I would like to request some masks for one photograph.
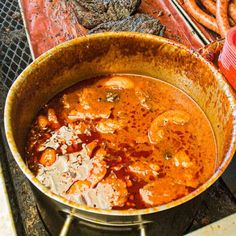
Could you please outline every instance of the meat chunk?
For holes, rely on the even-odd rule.
[[[152,100],[151,97],[148,92],[145,91],[140,88],[136,88],[135,90],[135,94],[139,100],[141,105],[148,110],[153,111],[157,110],[160,105]]]
[[[181,175],[177,176],[179,177],[175,179],[175,183],[180,184],[184,186],[190,187],[195,189],[196,188],[198,187],[200,183],[199,184],[199,180],[197,180],[194,176],[194,172],[190,169],[186,170],[183,170],[181,174]]]
[[[109,118],[112,109],[114,105],[110,102],[106,101],[106,93],[94,88],[85,88],[76,93],[74,93],[67,95],[66,99],[64,96],[64,107],[66,111],[69,121],[75,121],[79,119],[83,119],[90,118],[88,119],[105,118]]]
[[[98,124],[96,126],[96,130],[101,133],[113,133],[117,130],[121,129],[122,127],[122,122],[120,121],[109,119],[106,120],[98,122]]]
[[[44,129],[48,126],[49,122],[47,117],[43,115],[39,115],[37,120],[38,126],[41,128],[39,129]]]
[[[117,206],[122,207],[125,203],[126,202],[128,197],[128,193],[127,189],[126,184],[123,180],[119,179],[114,175],[111,175],[103,181],[99,183],[98,190],[98,192],[101,192],[106,199],[111,205],[112,206]]]
[[[43,152],[39,160],[39,163],[43,165],[44,166],[51,166],[56,160],[56,151],[54,149],[50,148],[46,148]]]
[[[189,112],[188,114],[187,112],[180,110],[169,110],[171,111],[167,111],[158,116],[157,118],[152,121],[150,128],[148,132],[149,139],[151,143],[156,144],[162,140],[163,140],[164,136],[164,127],[168,125],[169,124],[184,125],[189,122],[190,118]]]
[[[114,206],[118,206],[120,207],[124,206],[124,205],[128,198],[128,192],[126,187],[126,183],[123,180],[119,179],[114,175],[110,175],[104,180],[98,183],[98,185],[94,188],[90,188],[90,183],[85,181],[81,182],[82,181],[78,181],[70,188],[73,190],[75,189],[75,191],[69,191],[71,190],[68,191],[69,195],[67,197],[68,199],[73,200],[77,202],[85,204],[91,207],[95,207],[103,209],[110,209]]]
[[[185,186],[174,183],[174,181],[170,178],[169,180],[161,178],[160,178],[155,181],[149,183],[139,190],[139,191],[141,198],[147,207],[150,207],[164,204],[170,202],[176,198],[178,195],[178,197],[186,195],[188,192]]]
[[[132,14],[139,7],[141,0],[108,0],[110,1],[104,0],[76,0],[78,1],[74,1],[75,10],[79,23],[83,25],[85,27],[89,29],[93,28],[102,23],[107,22],[120,20],[125,18]]]
[[[106,110],[105,106],[104,108],[98,107],[94,107],[94,110],[92,107],[89,109],[85,111],[84,110],[82,107],[78,107],[77,109],[71,111],[68,116],[69,120],[74,121],[81,119],[85,119],[87,118],[91,119],[102,118],[109,118],[109,117],[111,113],[111,105],[109,108],[108,106]]]
[[[135,15],[127,17],[128,18],[118,21],[112,21],[98,25],[98,26],[88,32],[90,34],[109,31],[116,32],[125,31],[134,32],[147,33],[160,36],[163,36],[165,31],[165,27],[161,24],[159,20],[145,14],[135,14]]]
[[[55,110],[53,108],[49,108],[48,111],[47,120],[48,118],[49,124],[50,126],[51,124],[52,128],[59,128],[60,126]]]
[[[178,152],[173,156],[173,161],[175,166],[177,167],[181,166],[179,167],[187,168],[192,166],[193,164],[190,159],[188,155],[183,151],[182,150]]]
[[[158,176],[158,172],[160,169],[160,168],[157,164],[153,163],[149,163],[144,161],[140,162],[135,162],[129,165],[128,167],[128,171],[133,175],[140,180],[143,180],[147,182],[154,179]]]

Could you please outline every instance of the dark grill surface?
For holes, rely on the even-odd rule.
[[[48,234],[37,211],[36,203],[28,182],[18,167],[10,153],[4,137],[3,120],[3,106],[7,92],[13,82],[22,71],[32,60],[23,25],[19,9],[18,2],[15,0],[0,0],[0,46],[1,50],[0,73],[0,99],[0,123],[1,127],[0,146],[0,160],[3,166],[6,183],[16,228],[18,235],[38,235],[43,236]],[[220,178],[211,188],[207,190],[202,204],[195,218],[189,228],[189,232],[236,212],[236,202],[233,196],[227,188],[222,180]],[[91,233],[92,231],[88,230],[84,230],[82,235],[98,235],[98,232]]]
[[[13,82],[17,77],[32,60],[32,59],[26,37],[17,0],[0,0],[0,7],[0,64],[1,65],[0,72],[0,89],[1,87],[0,96],[1,96],[0,107],[1,134],[0,141],[0,161],[2,161],[7,188],[12,209],[17,232],[18,235],[39,235],[41,236],[48,235],[38,214],[34,198],[28,182],[24,176],[11,155],[4,139],[3,120],[2,122],[3,114],[3,106],[7,92]]]

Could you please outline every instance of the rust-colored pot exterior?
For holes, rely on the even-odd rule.
[[[141,219],[149,221],[149,216],[157,213],[161,214],[170,212],[171,208],[181,205],[191,204],[187,202],[203,192],[218,179],[228,165],[233,156],[236,147],[235,142],[236,119],[235,114],[235,101],[232,91],[221,74],[217,70],[217,69],[198,54],[177,43],[161,37],[136,33],[122,32],[124,33],[105,33],[82,37],[62,44],[50,50],[38,58],[20,75],[11,88],[6,101],[5,112],[5,126],[6,136],[13,156],[24,173],[34,186],[34,190],[39,193],[42,204],[51,201],[62,210],[89,220],[112,225],[128,225],[135,222],[139,224]],[[140,210],[104,210],[92,208],[74,203],[52,193],[35,178],[25,164],[24,155],[25,137],[33,119],[41,107],[57,93],[79,81],[99,75],[111,73],[129,73],[149,76],[163,80],[183,90],[197,102],[205,113],[211,123],[216,137],[218,153],[218,161],[219,165],[215,173],[207,182],[185,197],[164,205],[152,208]],[[39,190],[45,194],[40,194]]]

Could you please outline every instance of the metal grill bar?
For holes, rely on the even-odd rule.
[[[211,44],[210,43],[210,42],[204,35],[198,27],[192,20],[185,11],[182,7],[177,0],[171,0],[172,2],[176,7],[181,14],[187,21],[190,26],[193,27],[195,35],[196,33],[197,35],[204,44],[205,45]]]

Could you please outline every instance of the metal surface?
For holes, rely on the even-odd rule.
[[[32,61],[29,48],[25,39],[26,39],[24,29],[21,18],[21,15],[19,11],[18,2],[15,0],[10,1],[4,0],[0,0],[0,15],[1,19],[0,24],[0,38],[1,58],[4,63],[2,63],[2,85],[5,90],[9,89],[12,83],[27,65]]]
[[[194,31],[198,36],[202,42],[206,45],[210,43],[210,42],[201,31],[199,28],[192,20],[185,11],[179,3],[178,0],[171,0],[176,7],[184,17],[192,28],[193,28]]]
[[[9,1],[5,0],[0,0],[0,66],[0,129],[0,160],[2,168],[2,174],[0,182],[3,182],[6,186],[6,190],[4,198],[8,199],[11,209],[8,213],[12,212],[12,216],[14,220],[14,223],[8,233],[16,231],[17,235],[26,236],[24,235],[46,236],[47,234],[44,227],[37,210],[34,197],[29,184],[14,160],[8,148],[4,139],[3,118],[3,106],[5,102],[6,95],[13,82],[18,76],[32,60],[30,53],[29,47],[27,43],[23,24],[17,0],[13,0]],[[1,222],[5,226],[0,228],[0,230],[7,229],[7,225],[9,221],[4,221],[1,214]],[[0,205],[1,209],[1,213],[3,215],[2,206],[2,200]],[[0,235],[8,235],[1,231]],[[4,193],[2,190],[0,194]]]
[[[59,234],[59,236],[66,236],[68,233],[70,227],[73,220],[73,216],[72,215],[68,215],[66,218],[66,219]]]
[[[0,217],[0,235],[9,236],[16,236],[16,231],[14,223],[13,216],[11,211],[10,204],[7,193],[6,186],[4,178],[3,173],[2,163],[0,161],[0,202],[1,206]],[[1,148],[0,146],[0,158],[4,157],[3,156],[2,146]]]
[[[231,192],[234,196],[236,199],[236,155],[234,158],[227,169],[222,176],[223,179],[225,183],[230,190]]]
[[[22,19],[24,28],[24,31],[28,42],[28,46],[30,51],[30,54],[33,60],[35,59],[35,57],[31,42],[29,33],[27,29],[27,28],[26,24],[27,25],[25,16],[23,10],[22,1],[20,0],[18,0],[18,3]]]
[[[227,236],[235,236],[236,228],[236,214],[233,214],[231,215],[211,224],[196,231],[186,235],[187,236]]]

